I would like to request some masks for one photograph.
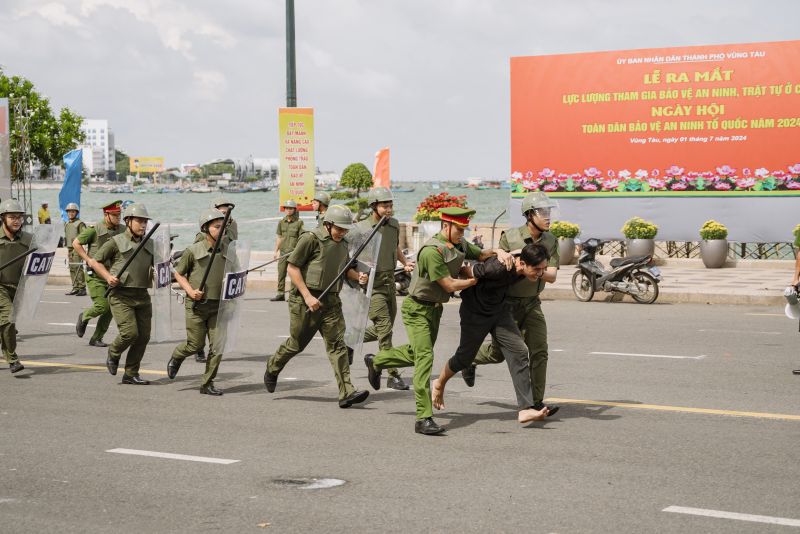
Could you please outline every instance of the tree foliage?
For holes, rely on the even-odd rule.
[[[130,173],[130,159],[128,154],[121,150],[115,148],[115,168],[118,180],[125,181]]]
[[[55,116],[51,108],[49,99],[38,92],[31,81],[19,76],[7,76],[0,68],[0,97],[9,98],[10,116],[10,143],[12,162],[17,160],[21,134],[17,126],[18,121],[13,112],[13,100],[20,98],[26,99],[28,121],[28,137],[31,157],[39,163],[44,174],[51,165],[63,165],[63,156],[68,152],[78,147],[85,139],[85,135],[80,129],[83,119],[80,115],[65,107]],[[12,169],[12,175],[18,176],[18,169]]]
[[[349,165],[344,170],[339,184],[343,187],[355,189],[357,197],[361,191],[365,191],[371,188],[373,184],[372,174],[363,163],[354,163]]]

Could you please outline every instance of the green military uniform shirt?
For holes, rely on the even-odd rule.
[[[7,262],[24,253],[29,250],[33,236],[25,231],[19,231],[12,240],[7,237],[4,231],[0,231],[0,264]],[[10,265],[0,272],[0,284],[11,286],[16,288],[22,275],[26,260],[22,259]]]
[[[548,262],[548,267],[552,267],[559,268],[560,263],[558,241],[556,237],[549,232],[543,232],[538,239],[533,240],[527,225],[519,227],[511,228],[502,234],[499,244],[500,248],[508,252],[523,248],[528,244],[539,244],[545,247],[550,254],[550,258]],[[525,279],[509,287],[507,296],[512,297],[530,298],[538,296],[544,289],[546,283],[541,277],[538,281],[534,282]]]
[[[449,242],[440,232],[439,233],[424,244],[418,255],[418,259],[409,288],[409,295],[422,301],[438,303],[445,303],[449,301],[450,296],[436,281],[449,276],[456,278],[464,259],[476,260],[480,257],[481,249],[475,245],[463,239],[457,246]]]
[[[175,268],[176,272],[187,278],[192,288],[199,289],[206,269],[211,259],[214,244],[209,244],[208,240],[196,242],[186,248]],[[223,244],[222,248],[216,255],[207,279],[204,294],[206,300],[219,300],[221,295],[225,266],[225,255],[227,251],[227,246]],[[185,303],[187,307],[191,307],[194,302],[190,299],[186,299]]]
[[[381,236],[381,241],[376,269],[377,272],[394,271],[397,261],[397,250],[399,242],[400,226],[399,222],[393,218],[389,218],[387,222],[378,232]],[[370,217],[356,224],[356,228],[361,232],[367,233],[371,232],[378,223],[371,214]]]
[[[343,240],[338,243],[332,239],[324,227],[302,234],[297,244],[288,258],[288,262],[300,269],[306,285],[311,291],[322,291],[331,283],[349,258],[347,241]],[[334,294],[339,292],[342,282],[340,278],[338,282],[329,293]],[[296,287],[291,290],[300,294]]]
[[[276,235],[282,237],[281,245],[279,250],[282,255],[293,250],[297,244],[300,236],[303,232],[303,223],[296,214],[292,217],[286,216],[278,223]]]
[[[73,221],[67,221],[65,224],[65,237],[66,245],[67,249],[71,251],[73,248],[72,244],[74,239],[86,228],[86,224],[78,218]]]
[[[117,276],[125,262],[133,253],[139,243],[134,241],[131,232],[127,230],[123,233],[115,236],[107,241],[98,251],[93,259],[104,264],[110,264],[110,272],[113,276]],[[153,260],[153,242],[149,239],[144,247],[137,255],[120,278],[120,286],[127,288],[149,288],[152,284]]]
[[[125,225],[119,225],[114,229],[109,229],[104,222],[99,222],[92,226],[87,226],[81,231],[77,237],[78,242],[86,248],[87,255],[94,258],[94,256],[101,247],[114,236],[119,234],[125,231]],[[101,277],[94,275],[93,270],[86,273],[102,281],[105,282]],[[104,264],[107,269],[110,268],[110,264]]]

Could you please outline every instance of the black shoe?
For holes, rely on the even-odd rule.
[[[406,384],[401,377],[397,376],[387,376],[387,387],[393,389],[401,391],[405,391],[410,389],[409,385]]]
[[[122,384],[141,385],[149,385],[150,383],[148,380],[142,379],[139,375],[133,376],[124,375],[122,379]]]
[[[424,419],[415,421],[415,432],[426,435],[436,435],[445,432],[445,428],[438,425],[433,421],[432,416]]]
[[[546,405],[542,402],[538,402],[533,405],[532,408],[539,411],[546,407],[548,408],[549,412],[546,417],[551,417],[560,410],[560,406]]]
[[[75,296],[86,296],[87,294],[86,290],[83,288],[74,293]]]
[[[102,341],[103,340],[98,340],[90,339],[89,344],[90,346],[99,347],[108,347],[108,344]]]
[[[349,366],[352,366],[354,357],[354,351],[352,348],[348,347],[347,346],[348,356],[348,362]]]
[[[116,375],[118,368],[119,364],[119,360],[112,358],[109,353],[107,357],[106,365],[108,370],[111,375]]]
[[[20,371],[24,369],[24,366],[18,361],[16,361],[10,364],[10,371],[12,374]]]
[[[796,369],[791,372],[796,375],[800,375],[800,369]]]
[[[361,403],[365,401],[369,396],[369,392],[365,390],[361,391],[356,390],[352,393],[343,399],[339,400],[339,408],[348,408],[355,404]]]
[[[197,362],[204,363],[207,361],[204,349],[200,349],[195,355],[195,361]]]
[[[476,365],[471,365],[461,371],[461,375],[465,382],[468,387],[473,387],[475,383],[476,373]]]
[[[65,295],[69,296],[72,295],[76,295],[77,291],[76,289],[72,289],[71,291],[65,293]]]
[[[285,296],[283,293],[279,293],[279,294],[269,300],[274,302],[281,301],[285,301]]]
[[[83,316],[83,312],[80,312],[78,319],[76,323],[76,333],[79,338],[83,337],[86,331],[87,326],[89,321],[84,321]]]
[[[264,383],[266,388],[268,392],[273,393],[276,388],[278,378],[278,374],[271,374],[267,368],[264,375]]]
[[[201,394],[209,395],[214,396],[219,396],[223,395],[223,391],[215,388],[213,384],[209,384],[205,386],[201,386],[200,391]]]
[[[183,360],[178,360],[172,357],[168,360],[167,370],[167,374],[170,379],[174,379],[177,375],[180,368]]]
[[[366,354],[364,358],[365,364],[367,368],[368,372],[368,381],[371,386],[376,391],[380,389],[381,370],[376,370],[373,364],[374,354]]]

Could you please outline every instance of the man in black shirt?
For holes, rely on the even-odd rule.
[[[458,372],[470,366],[487,334],[491,334],[501,348],[509,369],[516,394],[519,408],[518,421],[523,424],[544,419],[548,414],[547,406],[540,410],[533,409],[533,394],[528,365],[528,350],[509,309],[504,302],[508,287],[526,278],[531,281],[537,281],[546,270],[549,254],[545,247],[537,244],[528,244],[520,251],[511,252],[515,257],[514,267],[510,270],[495,258],[472,265],[470,276],[478,279],[477,284],[462,291],[461,296],[462,301],[459,312],[461,319],[461,336],[459,346],[455,354],[445,365],[439,377],[432,382],[432,398],[435,409],[444,409],[444,392],[447,381]]]

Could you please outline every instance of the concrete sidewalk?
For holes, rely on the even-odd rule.
[[[794,262],[787,260],[742,260],[720,269],[706,269],[699,259],[657,259],[663,280],[659,287],[660,295],[657,302],[682,303],[736,304],[780,306],[784,303],[783,292],[791,280]],[[543,295],[543,300],[572,300],[576,298],[571,288],[571,280],[576,268],[573,264],[561,267],[556,283],[548,286]],[[255,289],[274,289],[277,284],[277,262],[248,275],[248,285]],[[57,249],[55,261],[48,281],[49,285],[70,285],[66,257],[66,249]],[[272,252],[254,251],[251,255],[250,264],[251,268],[272,259]],[[593,300],[610,300],[613,295],[598,291]],[[611,257],[599,257],[600,262],[607,266]],[[621,295],[617,294],[612,298],[620,299]]]

